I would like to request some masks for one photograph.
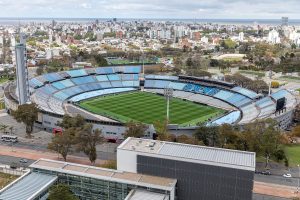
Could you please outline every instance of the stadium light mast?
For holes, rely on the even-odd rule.
[[[272,70],[270,70],[269,73],[269,77],[270,81],[269,86],[269,97],[271,94],[272,80]]]
[[[164,96],[166,97],[167,103],[167,119],[169,122],[169,114],[170,100],[173,96],[173,88],[165,87],[164,90]]]

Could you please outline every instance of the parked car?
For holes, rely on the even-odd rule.
[[[27,163],[29,161],[27,159],[23,158],[18,161],[21,163]]]
[[[271,172],[269,171],[262,171],[261,174],[266,175],[271,175]]]
[[[14,162],[10,163],[10,168],[13,169],[17,169],[18,168],[18,164]]]
[[[292,178],[292,175],[288,173],[287,174],[283,174],[283,177],[288,178]]]

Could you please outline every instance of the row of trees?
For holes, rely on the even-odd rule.
[[[269,161],[272,157],[278,161],[284,161],[286,166],[288,166],[288,160],[281,145],[290,143],[290,139],[284,134],[282,134],[276,121],[272,119],[267,119],[253,122],[242,127],[226,124],[219,126],[206,126],[205,124],[201,124],[193,136],[184,135],[176,136],[169,133],[167,127],[168,123],[167,120],[163,121],[158,121],[154,123],[156,134],[154,138],[158,140],[176,142],[188,144],[199,145],[239,150],[256,152],[257,156],[261,156],[265,158],[266,168],[269,164]],[[127,124],[128,129],[125,135],[127,137],[137,137],[139,138],[144,136],[145,126],[140,123],[131,122]]]
[[[259,93],[263,92],[268,91],[268,87],[267,83],[260,79],[254,80],[251,79],[247,77],[240,74],[240,73],[236,73],[232,75],[226,75],[225,78],[226,81],[234,83],[244,88],[246,88],[254,91],[258,93]]]
[[[97,151],[96,146],[104,142],[104,138],[102,136],[101,130],[97,129],[93,131],[93,125],[86,122],[82,116],[78,115],[76,117],[72,117],[65,114],[61,123],[58,125],[63,128],[63,133],[59,134],[59,133],[54,136],[51,141],[48,145],[48,149],[52,150],[58,153],[62,156],[65,161],[67,160],[67,156],[72,152],[76,151],[77,152],[82,152],[89,157],[92,164],[95,164],[97,157]]]

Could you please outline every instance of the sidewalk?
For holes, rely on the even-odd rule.
[[[58,153],[53,153],[49,151],[40,151],[27,149],[15,147],[12,148],[7,146],[1,145],[0,146],[0,155],[10,156],[24,158],[33,160],[37,160],[41,158],[56,160],[63,161],[62,157],[57,154]],[[75,156],[69,155],[71,156],[67,156],[67,162],[79,163],[80,164],[89,165],[91,164],[88,158],[81,157]],[[104,161],[106,160],[101,160],[97,159],[95,165],[100,165],[106,162]]]
[[[300,193],[296,194],[297,189],[296,187],[292,187],[280,185],[268,183],[260,182],[255,181],[254,184],[253,194],[254,193],[266,195],[280,197],[285,198],[289,198],[300,197]]]

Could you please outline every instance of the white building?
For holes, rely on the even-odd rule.
[[[209,41],[208,37],[205,36],[201,38],[201,42],[207,44]]]
[[[245,33],[241,32],[240,31],[238,40],[241,42],[245,41],[244,40],[244,34]]]
[[[277,44],[281,42],[280,39],[279,34],[276,30],[272,30],[271,32],[270,30],[267,41],[273,44]]]

